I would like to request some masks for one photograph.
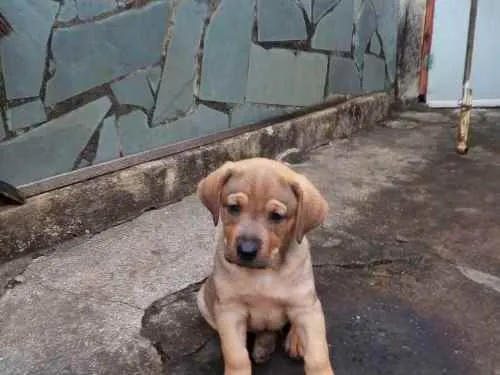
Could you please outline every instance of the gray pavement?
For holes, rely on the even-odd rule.
[[[330,202],[332,211],[326,223],[311,234],[318,290],[325,306],[329,338],[336,374],[441,374],[500,375],[500,136],[500,111],[476,111],[473,117],[473,142],[469,155],[456,156],[453,146],[455,114],[447,112],[406,111],[372,131],[360,133],[349,139],[336,141],[304,157],[294,167],[309,176]],[[36,259],[20,259],[0,267],[0,375],[110,374],[222,374],[222,365],[216,337],[201,319],[195,307],[194,296],[200,282],[210,271],[213,248],[213,228],[208,214],[194,196],[160,210],[145,212],[141,217],[89,238],[81,238],[63,245]],[[277,352],[269,364],[256,367],[256,374],[303,374],[302,366]]]

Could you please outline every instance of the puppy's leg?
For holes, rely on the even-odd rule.
[[[216,298],[215,294],[215,290],[212,277],[209,277],[201,287],[197,295],[197,302],[198,308],[201,314],[208,324],[215,330],[217,329],[216,327],[214,315],[213,310],[213,304]]]
[[[252,357],[256,364],[260,364],[266,362],[270,357],[276,348],[277,332],[269,331],[264,331],[256,334],[254,346],[252,352]]]
[[[302,359],[304,356],[304,348],[302,344],[297,326],[294,324],[292,324],[286,338],[285,343],[285,349],[288,354],[291,358],[298,359]]]
[[[330,362],[328,345],[326,338],[325,320],[320,301],[317,299],[313,306],[306,308],[295,309],[289,312],[289,314],[292,325],[291,329],[290,344],[299,355],[302,350],[305,366],[305,371],[307,375],[333,375],[334,373]]]
[[[251,364],[248,352],[246,346],[246,340],[247,326],[246,328],[247,317],[245,311],[241,310],[234,306],[224,306],[216,305],[214,308],[217,330],[219,335],[224,362],[224,375],[251,375]]]

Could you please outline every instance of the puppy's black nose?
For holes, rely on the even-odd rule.
[[[237,244],[237,253],[240,259],[244,261],[251,261],[255,259],[259,250],[261,246],[261,241],[258,239],[249,239],[241,238],[243,239],[238,239]]]

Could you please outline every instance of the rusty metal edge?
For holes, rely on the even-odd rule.
[[[429,61],[432,45],[432,38],[433,34],[434,20],[435,0],[427,0],[423,34],[422,41],[420,59],[419,93],[419,96],[423,99],[426,97],[428,85]]]

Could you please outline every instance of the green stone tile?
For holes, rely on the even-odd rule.
[[[366,51],[368,44],[370,40],[374,34],[377,28],[377,14],[374,7],[370,1],[365,1],[361,9],[361,13],[359,19],[356,24],[356,32],[355,36],[356,40],[355,47],[355,58],[359,66],[361,66],[363,61],[364,55]]]
[[[151,134],[151,130],[148,126],[147,121],[147,117],[144,112],[137,110],[133,111],[118,118],[118,133],[122,150],[125,155],[135,154],[150,149],[152,144]]]
[[[18,106],[9,108],[7,111],[7,117],[9,120],[9,128],[15,131],[27,127],[41,123],[46,121],[46,115],[45,110],[42,103],[39,99],[34,100],[36,101],[27,102]]]
[[[114,0],[77,0],[77,4],[78,16],[81,20],[87,20],[113,10],[116,8],[117,4]]]
[[[163,145],[212,134],[229,128],[229,117],[225,114],[219,111],[210,108],[204,105],[199,105],[197,109],[183,118],[152,129],[152,146],[157,147]]]
[[[111,88],[118,102],[123,105],[133,105],[141,107],[147,111],[151,110],[154,104],[154,99],[148,82],[147,73],[144,71],[139,71],[135,73],[111,84]]]
[[[253,124],[280,116],[292,112],[299,108],[293,107],[284,107],[261,104],[252,104],[248,103],[248,104],[239,105],[234,108],[231,113],[231,127],[238,127]]]
[[[215,14],[212,18],[205,35],[200,84],[199,97],[204,100],[231,103],[243,103],[245,98],[245,91],[247,80],[248,65],[254,9],[254,0],[221,0]]]
[[[118,135],[116,125],[116,118],[113,114],[113,116],[108,117],[104,120],[101,128],[99,133],[99,137],[98,146],[95,158],[93,162],[94,165],[115,159],[120,156],[120,147]]]
[[[385,89],[386,80],[385,67],[385,61],[375,56],[367,54],[364,58],[363,71],[363,78],[362,82],[363,92],[368,93],[372,92],[381,91]]]
[[[78,15],[78,11],[76,5],[76,0],[64,0],[61,4],[61,8],[58,14],[57,18],[59,22],[68,22],[74,20]]]
[[[25,184],[66,172],[71,171],[76,160],[107,113],[111,106],[111,102],[107,97],[103,97],[58,118],[44,124],[24,134],[0,143],[0,178],[14,185]]]
[[[199,137],[229,128],[229,120],[227,115],[219,111],[214,110],[201,104],[199,107],[181,119],[159,126],[149,128],[147,124],[147,116],[141,111],[137,110],[120,117],[118,121],[118,132],[123,152],[127,155],[133,154],[185,140]]]
[[[47,43],[54,20],[59,7],[58,3],[53,1],[13,0],[2,0],[0,4],[0,12],[9,22],[15,31],[6,36],[0,38],[0,54],[2,58],[6,94],[8,100],[24,98],[35,97],[39,95],[44,73],[47,48]]]
[[[351,95],[358,95],[362,93],[361,80],[361,76],[357,68],[356,64],[353,59],[334,56],[330,56],[330,60],[328,82],[328,94]]]
[[[246,94],[247,102],[292,106],[305,106],[320,103],[323,99],[326,80],[328,59],[326,55],[318,53],[298,52],[282,49],[265,49],[253,44],[251,50],[248,84]]]
[[[311,42],[312,48],[321,50],[350,52],[353,38],[354,12],[354,6],[352,0],[342,0],[336,7],[321,20],[317,26],[316,30]]]
[[[313,5],[313,22],[316,23],[330,11],[336,7],[339,3],[339,2],[343,0],[314,0]],[[347,1],[352,2],[352,0]]]
[[[301,9],[296,0],[257,0],[257,14],[258,36],[258,41],[262,42],[283,41],[290,41],[303,40],[307,39],[307,32],[304,17]]]
[[[156,124],[168,120],[174,119],[185,114],[194,103],[195,66],[204,23],[209,11],[207,4],[196,0],[184,0],[176,9],[173,18],[173,35],[168,46],[166,60],[160,85],[156,107],[153,116],[153,123]]]
[[[380,42],[379,37],[375,34],[374,34],[370,41],[370,43],[369,52],[370,52],[376,55],[380,56],[380,55],[382,51],[382,46]]]
[[[161,80],[162,70],[161,66],[155,66],[148,69],[147,70],[147,76],[151,91],[154,93],[156,93],[158,89]]]
[[[313,4],[313,0],[299,0],[299,4],[304,10],[310,22],[311,21],[312,21]]]
[[[397,0],[373,0],[374,5],[376,10],[379,15],[378,32],[381,37],[384,49],[388,72],[391,83],[393,83],[395,79],[396,69],[396,58],[397,44],[398,26],[400,18],[399,11],[400,13],[400,2]]]
[[[160,60],[163,41],[166,29],[166,20],[168,13],[168,1],[155,1],[141,8],[131,10],[94,22],[56,30],[53,35],[52,48],[55,64],[55,75],[48,81],[45,104],[50,106],[95,87],[134,72],[138,69],[156,64]]]

